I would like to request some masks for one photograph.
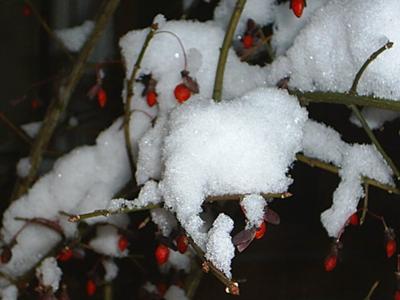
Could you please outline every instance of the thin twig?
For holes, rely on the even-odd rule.
[[[396,111],[400,111],[400,101],[396,101],[392,99],[388,99],[375,97],[371,96],[355,95],[351,95],[347,93],[331,92],[323,92],[319,91],[309,92],[304,92],[294,89],[287,91],[292,95],[297,96],[302,103],[312,102],[317,103],[321,103],[342,104],[347,105],[352,104],[365,107],[370,107],[387,110]]]
[[[127,82],[127,92],[124,109],[124,133],[127,152],[128,157],[132,175],[132,180],[135,180],[135,171],[136,169],[131,140],[130,128],[131,108],[131,104],[134,93],[133,89],[134,83],[136,79],[137,74],[141,66],[140,66],[146,50],[157,29],[158,29],[158,24],[152,24],[152,25],[146,37],[143,45],[134,66],[130,77]]]
[[[368,209],[369,191],[369,187],[368,183],[364,183],[365,196],[364,199],[363,208],[360,220],[360,225],[364,225],[363,224],[365,220]]]
[[[49,106],[37,137],[34,142],[31,149],[30,158],[31,167],[27,176],[16,185],[12,197],[13,200],[17,198],[26,192],[36,177],[38,170],[43,158],[43,154],[53,134],[57,124],[62,114],[66,108],[70,100],[72,93],[74,90],[83,74],[86,62],[97,43],[110,19],[114,13],[119,3],[119,0],[104,0],[99,10],[94,29],[85,43],[70,73],[59,89],[58,95],[54,98]]]
[[[197,290],[201,282],[204,272],[193,262],[192,261],[191,272],[185,281],[186,293],[187,298],[193,300],[195,296]]]
[[[1,121],[14,133],[23,141],[29,145],[31,145],[32,141],[32,140],[21,128],[17,126],[10,120],[1,112],[0,113],[0,121]]]
[[[113,289],[112,282],[107,282],[104,286],[104,295],[103,299],[106,300],[113,300]]]
[[[156,205],[152,204],[144,207],[126,207],[115,210],[109,210],[105,209],[97,210],[87,213],[72,215],[68,213],[61,211],[59,213],[68,217],[68,221],[73,222],[78,222],[87,219],[101,216],[108,217],[112,215],[119,214],[129,213],[148,210],[159,207],[160,206]]]
[[[217,102],[221,101],[222,94],[223,80],[225,68],[226,63],[229,51],[233,38],[236,28],[242,12],[246,3],[246,0],[237,0],[236,5],[232,14],[230,20],[223,42],[222,46],[220,50],[220,54],[217,67],[214,85],[213,93],[212,98]]]
[[[72,63],[74,60],[73,56],[70,53],[64,44],[58,37],[50,27],[39,12],[33,3],[29,0],[24,1],[28,4],[32,11],[34,15],[49,36],[51,38],[58,44],[60,48]]]
[[[231,195],[211,196],[207,197],[206,201],[208,202],[223,201],[239,201],[246,195],[238,194],[231,194]],[[274,198],[278,198],[282,199],[287,198],[292,196],[292,194],[288,192],[283,192],[285,193],[261,193],[260,195],[266,199]]]
[[[307,164],[313,167],[317,167],[335,174],[339,174],[339,168],[335,166],[328,163],[323,162],[317,159],[311,158],[306,156],[302,154],[296,154],[296,156],[297,160]],[[366,177],[362,177],[363,182],[380,189],[385,190],[389,193],[393,193],[399,195],[400,195],[400,189],[397,188],[393,186],[381,183],[373,179]]]
[[[363,299],[366,300],[370,300],[371,297],[375,290],[378,286],[380,282],[378,281],[376,281],[372,286],[369,292],[365,298]]]
[[[205,254],[201,248],[196,244],[190,236],[188,236],[188,239],[189,243],[192,247],[198,257],[202,262],[202,266],[204,271],[211,271],[212,274],[220,281],[224,284],[228,292],[233,295],[239,295],[240,289],[239,291],[239,286],[237,282],[230,279],[210,262],[206,260],[205,255]]]
[[[358,107],[354,104],[350,104],[349,106],[357,118],[360,122],[364,130],[376,148],[381,154],[390,167],[397,178],[400,179],[400,173],[393,161],[385,151],[375,136],[367,122]],[[371,63],[382,53],[393,46],[393,43],[389,41],[383,46],[373,53],[364,63],[360,69],[357,73],[355,77],[351,88],[349,92],[350,95],[357,95],[357,90],[358,84],[362,76],[369,65]]]

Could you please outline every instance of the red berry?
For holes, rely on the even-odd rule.
[[[166,246],[162,244],[159,244],[156,249],[155,252],[155,257],[158,264],[158,265],[162,265],[167,262],[169,255],[169,248]]]
[[[396,246],[396,241],[393,239],[389,239],[388,241],[387,239],[386,246],[386,253],[388,258],[392,257],[393,255],[396,251],[397,245]]]
[[[146,100],[148,105],[151,107],[155,105],[156,103],[157,105],[157,93],[153,91],[149,91],[146,96]]]
[[[125,251],[127,248],[129,243],[126,237],[121,235],[118,241],[118,247],[121,252]]]
[[[31,102],[31,108],[34,110],[38,109],[41,105],[41,102],[37,99],[32,99]]]
[[[355,213],[351,215],[348,222],[352,225],[355,226],[359,225],[359,219],[357,213]]]
[[[22,12],[23,16],[27,17],[31,15],[32,11],[30,6],[26,3],[23,5]]]
[[[261,239],[264,235],[266,231],[267,227],[265,222],[262,222],[260,226],[255,233],[255,238],[257,239]]]
[[[249,49],[249,48],[253,47],[253,37],[250,35],[245,35],[242,40],[243,46],[245,49]]]
[[[333,270],[336,267],[337,263],[337,256],[335,255],[330,255],[325,259],[324,263],[325,271],[329,272]]]
[[[60,262],[65,262],[69,260],[73,257],[73,251],[69,247],[65,247],[65,248],[61,250],[57,256],[57,260],[62,261]]]
[[[107,95],[104,89],[102,88],[100,88],[97,93],[97,98],[98,104],[100,108],[104,108],[107,102]]]
[[[394,299],[395,300],[400,300],[400,290],[398,290],[395,292]]]
[[[305,6],[305,0],[291,0],[290,7],[293,11],[294,15],[299,18],[300,18],[303,12],[303,10]]]
[[[176,240],[178,251],[183,254],[184,253],[187,251],[188,245],[188,239],[186,235],[182,234],[183,235],[179,235]]]
[[[165,294],[168,288],[166,284],[167,283],[161,282],[157,284],[157,289],[160,296],[163,297]]]
[[[92,279],[89,279],[86,284],[86,292],[88,296],[93,296],[95,294],[97,287],[95,283]]]
[[[179,103],[182,103],[189,99],[191,95],[191,91],[190,90],[185,84],[181,83],[175,87],[174,92],[175,97]]]

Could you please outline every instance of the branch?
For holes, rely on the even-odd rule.
[[[1,112],[0,113],[0,121],[1,121],[14,133],[23,141],[29,145],[31,145],[32,141],[32,140],[21,128],[17,126],[10,120]]]
[[[205,259],[205,254],[201,248],[195,243],[191,237],[187,235],[189,243],[192,247],[196,254],[202,262],[202,267],[204,272],[212,271],[210,272],[220,281],[225,285],[227,292],[228,292],[233,295],[239,295],[240,290],[237,282],[231,280],[223,273],[210,262]]]
[[[220,54],[215,77],[214,88],[212,98],[217,102],[221,101],[222,91],[224,72],[229,50],[231,45],[234,34],[239,20],[242,12],[246,3],[246,0],[237,0],[236,5],[232,14],[230,20],[223,42],[222,47],[220,50]]]
[[[288,90],[289,94],[297,96],[302,103],[312,102],[319,103],[324,103],[341,104],[348,105],[352,104],[360,106],[370,107],[400,112],[400,101],[396,101],[391,99],[380,98],[371,96],[351,95],[347,93],[333,92],[324,92],[320,91],[310,92],[304,92],[294,89],[292,90]]]
[[[30,159],[31,167],[27,176],[20,182],[16,185],[11,199],[16,199],[26,192],[34,180],[36,176],[43,157],[43,154],[53,134],[57,124],[62,114],[66,108],[73,92],[83,74],[85,65],[88,58],[98,41],[108,22],[113,15],[119,3],[119,0],[104,0],[99,10],[99,13],[96,19],[95,26],[93,31],[85,43],[70,73],[61,86],[58,94],[53,100],[49,106],[37,137],[33,143],[30,155]]]
[[[38,11],[37,9],[30,0],[26,0],[24,1],[28,4],[36,18],[47,33],[60,47],[60,48],[68,58],[71,62],[75,61],[73,57],[63,43],[49,26],[47,23]]]
[[[328,163],[326,163],[317,159],[314,159],[306,156],[302,154],[296,154],[296,156],[297,160],[309,165],[313,167],[317,167],[335,174],[339,174],[339,168],[335,166]],[[386,191],[391,194],[392,193],[399,195],[400,195],[400,189],[397,188],[390,185],[384,184],[377,181],[373,179],[366,177],[362,177],[362,179],[364,183]]]
[[[135,180],[135,162],[132,149],[132,145],[130,137],[130,126],[129,126],[131,114],[131,109],[130,111],[132,99],[134,95],[133,86],[138,72],[141,66],[140,65],[143,58],[146,50],[157,29],[158,29],[158,24],[152,24],[151,28],[147,35],[141,50],[133,68],[131,75],[127,83],[127,94],[125,102],[124,111],[124,133],[128,157],[132,175],[132,180]]]
[[[239,201],[246,195],[237,194],[233,194],[231,195],[211,196],[207,197],[206,201],[208,202],[223,201]],[[288,192],[283,192],[285,193],[261,193],[261,196],[266,199],[274,198],[278,198],[282,199],[287,198],[292,196],[292,194]]]
[[[372,286],[369,292],[365,298],[363,299],[366,300],[370,300],[371,297],[374,292],[378,286],[380,282],[378,281],[376,281]]]
[[[396,175],[397,179],[400,179],[400,173],[393,161],[388,155],[383,148],[380,143],[375,136],[364,117],[357,106],[353,104],[348,105],[352,110],[355,115],[360,122],[364,130],[376,148],[381,154],[392,170],[395,175]],[[393,46],[393,42],[387,42],[386,44],[372,54],[365,62],[357,73],[355,77],[351,88],[349,92],[350,95],[357,95],[357,87],[360,80],[363,74],[369,65],[371,63],[382,53]]]

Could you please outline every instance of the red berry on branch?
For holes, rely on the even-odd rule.
[[[338,256],[330,254],[325,260],[324,263],[325,271],[329,272],[336,268],[337,262],[337,257]]]
[[[60,262],[65,262],[69,260],[73,257],[73,251],[69,247],[65,247],[65,248],[61,250],[59,254],[57,256],[57,260],[62,261]]]
[[[121,235],[118,241],[118,247],[121,252],[125,251],[127,248],[129,244],[129,243],[126,237]]]
[[[38,109],[41,105],[41,102],[37,99],[32,99],[31,102],[31,108],[34,110]]]
[[[244,35],[244,36],[242,40],[243,46],[245,49],[249,49],[249,48],[253,47],[253,45],[254,41],[252,36],[248,34]]]
[[[400,300],[400,290],[398,290],[395,292],[394,299],[395,300]]]
[[[24,3],[22,10],[22,12],[23,16],[27,17],[31,15],[32,11],[30,6],[26,3]]]
[[[97,287],[95,283],[92,279],[89,279],[86,284],[86,292],[88,296],[93,296],[95,294]]]
[[[360,225],[359,224],[359,218],[357,214],[358,213],[355,213],[351,215],[349,219],[349,224],[350,224],[354,226]]]
[[[388,258],[392,257],[393,255],[396,251],[397,245],[395,240],[393,239],[388,239],[386,243],[386,253]]]
[[[100,108],[104,108],[107,102],[107,95],[104,89],[102,88],[100,88],[97,93],[97,98],[98,104]]]
[[[185,84],[181,83],[175,87],[174,92],[175,97],[179,103],[182,103],[189,99],[191,95],[191,91],[190,90]]]
[[[159,244],[156,249],[155,252],[155,257],[158,265],[162,265],[166,263],[168,259],[169,255],[169,251],[170,251],[168,247],[162,244]]]
[[[303,10],[305,6],[305,0],[291,0],[290,7],[291,8],[293,12],[296,17],[300,18],[303,12]]]
[[[257,239],[261,239],[264,235],[266,231],[267,227],[265,222],[262,222],[260,226],[256,231],[255,234],[255,238]]]
[[[176,240],[178,251],[183,254],[184,253],[187,251],[188,247],[188,239],[186,235],[182,234],[183,235],[179,235]]]
[[[155,105],[156,103],[157,105],[157,93],[153,91],[149,91],[146,96],[146,100],[148,105],[151,107]]]

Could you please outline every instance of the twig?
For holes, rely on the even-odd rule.
[[[59,89],[59,93],[50,104],[43,122],[37,137],[33,143],[30,155],[30,159],[31,167],[28,174],[15,188],[11,199],[16,199],[27,191],[35,178],[43,157],[43,154],[52,136],[63,111],[65,110],[70,100],[72,93],[74,90],[83,74],[85,65],[88,58],[97,43],[109,20],[114,13],[119,3],[119,0],[104,0],[99,10],[93,31],[85,43],[71,72]]]
[[[293,89],[288,91],[292,95],[297,96],[301,102],[305,103],[310,102],[319,103],[323,103],[342,104],[347,105],[352,104],[360,106],[370,107],[394,111],[400,111],[400,101],[396,101],[391,99],[387,99],[370,96],[356,95],[351,95],[347,93],[331,92],[323,92],[319,91],[311,92],[304,92],[297,90]]]
[[[190,236],[188,236],[188,239],[189,243],[192,247],[196,254],[202,262],[202,266],[203,270],[204,271],[208,272],[209,271],[220,281],[224,284],[228,292],[233,295],[239,295],[240,290],[237,282],[231,280],[223,273],[210,262],[205,259],[205,254],[201,248],[196,244]]]
[[[11,121],[1,112],[0,113],[0,120],[13,132],[23,141],[28,144],[31,145],[32,141],[30,137],[19,127],[17,126]]]
[[[204,273],[203,272],[195,263],[192,263],[191,272],[185,281],[186,293],[187,298],[192,300],[195,296],[197,290],[199,286],[202,279]]]
[[[74,60],[73,56],[70,53],[64,44],[58,37],[50,27],[38,11],[37,9],[30,0],[26,0],[24,1],[28,4],[36,18],[47,33],[60,47],[60,48],[68,58],[72,63]]]
[[[102,299],[107,300],[113,300],[113,291],[112,282],[107,282],[104,286],[104,298]]]
[[[115,210],[109,210],[105,209],[97,210],[87,213],[72,215],[68,213],[61,211],[59,213],[68,217],[68,221],[73,222],[79,222],[79,221],[87,219],[101,216],[108,217],[111,215],[127,213],[142,211],[148,210],[159,207],[158,205],[150,205],[143,207],[126,207]]]
[[[222,46],[220,50],[220,54],[217,67],[214,85],[213,96],[212,94],[213,100],[217,102],[221,101],[222,94],[223,80],[225,68],[226,63],[229,51],[235,31],[242,12],[246,3],[246,0],[237,0],[236,5],[232,14],[230,20],[223,42]]]
[[[388,155],[383,148],[380,143],[375,136],[365,119],[358,107],[354,104],[350,104],[349,106],[357,118],[360,122],[364,130],[376,148],[381,154],[392,170],[395,175],[396,175],[397,179],[400,179],[400,173],[393,161]],[[363,74],[369,65],[371,63],[382,53],[393,46],[393,42],[388,42],[372,54],[365,62],[357,73],[355,77],[351,88],[349,92],[350,95],[357,95],[357,87],[360,80]]]
[[[317,159],[311,158],[306,156],[302,154],[296,154],[296,158],[300,161],[309,165],[313,167],[317,167],[335,174],[339,174],[339,168],[335,166],[328,163],[323,162]],[[363,182],[380,189],[385,190],[389,193],[393,193],[399,195],[400,195],[400,189],[397,188],[390,185],[384,184],[377,181],[373,179],[366,177],[362,177]]]
[[[365,298],[363,299],[366,300],[370,300],[371,297],[375,290],[378,286],[380,282],[378,281],[376,281],[372,286],[369,292]]]
[[[237,194],[233,194],[231,195],[211,196],[207,197],[206,201],[208,202],[223,201],[238,201],[242,199],[245,195]],[[292,194],[288,192],[283,192],[285,193],[261,193],[261,196],[265,198],[265,199],[276,198],[284,199],[292,196]]]
[[[364,183],[365,196],[364,199],[363,208],[360,220],[360,225],[364,225],[363,224],[365,220],[368,209],[369,191],[369,187],[368,183]]]
[[[143,58],[146,50],[157,29],[158,29],[158,24],[152,24],[152,25],[147,35],[141,50],[136,61],[131,74],[127,82],[127,92],[124,109],[124,133],[126,145],[127,153],[131,170],[132,176],[132,180],[135,180],[135,168],[136,170],[131,140],[130,129],[131,105],[132,99],[134,95],[133,86],[138,72],[141,66],[140,65]]]

